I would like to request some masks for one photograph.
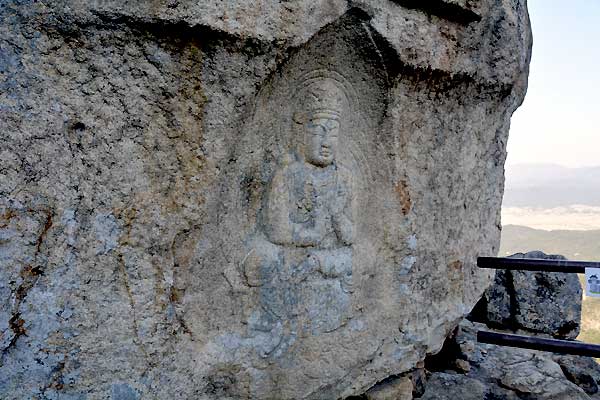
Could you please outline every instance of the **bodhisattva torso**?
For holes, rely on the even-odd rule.
[[[272,181],[267,206],[267,215],[266,234],[272,243],[284,246],[307,247],[325,249],[333,249],[351,245],[353,241],[353,228],[351,218],[351,187],[348,172],[333,164],[323,168],[300,162],[295,162],[277,172]]]

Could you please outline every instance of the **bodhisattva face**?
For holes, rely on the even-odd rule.
[[[325,167],[331,165],[335,160],[338,142],[338,135],[340,127],[340,123],[336,117],[324,115],[314,115],[305,125],[305,157],[307,162],[319,167]]]

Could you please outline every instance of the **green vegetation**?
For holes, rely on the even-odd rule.
[[[581,332],[577,339],[587,342],[600,344],[600,298],[595,298],[585,297],[583,302],[582,311],[582,321]]]

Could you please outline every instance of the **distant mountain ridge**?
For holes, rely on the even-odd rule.
[[[534,207],[549,208],[576,204],[596,206],[600,206],[600,166],[579,168],[570,168],[552,164],[515,164],[506,166],[506,180],[503,207]]]

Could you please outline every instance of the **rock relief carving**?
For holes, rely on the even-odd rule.
[[[250,315],[248,326],[250,336],[263,337],[259,351],[264,356],[284,354],[299,336],[318,335],[333,331],[344,325],[351,317],[353,247],[355,232],[353,213],[355,200],[355,171],[341,160],[341,143],[347,139],[348,117],[351,107],[344,86],[334,75],[313,74],[302,82],[291,102],[292,114],[290,121],[290,151],[284,153],[264,194],[263,207],[256,237],[251,240],[251,249],[243,264],[244,273],[249,284],[258,287],[259,308]]]

